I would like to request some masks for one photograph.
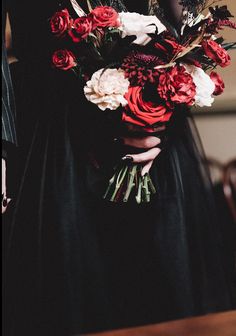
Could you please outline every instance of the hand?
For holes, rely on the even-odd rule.
[[[161,149],[156,146],[159,145],[161,141],[159,138],[152,136],[146,136],[148,137],[138,138],[131,138],[125,137],[123,138],[124,144],[133,147],[137,148],[146,149],[146,151],[142,153],[138,154],[128,154],[123,158],[131,158],[133,163],[139,163],[143,164],[142,175],[143,176],[148,173],[151,168],[156,157],[160,154],[161,150]]]
[[[6,183],[6,163],[5,159],[2,158],[2,214],[4,214],[6,212],[8,204],[10,203],[11,199],[7,198]]]

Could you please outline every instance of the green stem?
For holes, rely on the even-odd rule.
[[[156,192],[157,192],[155,187],[150,176],[150,174],[148,174],[147,177],[148,185],[150,188],[150,190],[152,194],[156,194]]]
[[[114,202],[116,197],[116,195],[119,190],[119,188],[120,188],[125,177],[128,169],[128,166],[123,166],[118,174],[116,181],[115,190],[113,194],[112,193],[111,201]]]
[[[135,180],[135,176],[137,173],[137,165],[132,165],[134,166],[129,167],[129,173],[127,189],[125,195],[123,199],[124,202],[127,202],[129,198],[131,192],[135,185],[134,180]]]
[[[123,165],[119,168],[117,167],[114,174],[109,181],[109,184],[103,197],[104,199],[109,198],[110,201],[115,202],[122,201],[123,196],[123,202],[128,202],[133,189],[134,187],[136,190],[136,194],[135,199],[138,204],[142,203],[149,203],[151,199],[151,195],[157,192],[155,187],[149,174],[146,174],[143,178],[141,175],[142,170],[142,166],[138,164],[134,164],[130,165]],[[111,193],[111,198],[108,197]]]
[[[149,190],[148,183],[147,175],[145,175],[142,180],[142,194],[144,198],[145,199],[143,199],[145,203],[151,202],[150,201],[150,194],[151,194]]]
[[[108,195],[112,188],[114,181],[115,183],[115,178],[117,173],[115,172],[114,174],[109,181],[109,184],[103,197],[105,199],[106,199]]]
[[[136,201],[139,205],[142,201],[142,178],[140,175],[138,178],[138,183],[137,181],[138,185],[138,189],[137,194],[135,198],[136,198]]]

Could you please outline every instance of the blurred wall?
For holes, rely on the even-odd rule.
[[[196,114],[195,119],[203,144],[206,153],[208,157],[214,158],[223,163],[224,163],[234,158],[236,159],[236,50],[231,50],[230,52],[231,60],[231,66],[224,68],[218,67],[216,71],[221,75],[225,83],[225,91],[221,96],[215,97],[215,101],[211,108],[203,108],[192,112]],[[221,31],[221,35],[225,38],[227,42],[236,42],[236,30],[226,28]],[[236,16],[236,0],[223,0],[218,4],[221,5],[227,4],[227,5],[232,14]],[[236,21],[235,16],[231,21]]]
[[[232,159],[236,159],[236,113],[233,115],[230,114],[225,116],[221,114],[218,117],[217,115],[204,117],[196,117],[195,119],[207,157],[215,159],[223,163],[225,163]]]

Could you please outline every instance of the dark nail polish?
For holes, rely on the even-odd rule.
[[[131,162],[133,162],[133,158],[130,156],[126,156],[122,158],[122,161]]]
[[[6,207],[8,203],[6,198],[4,199],[3,199],[2,203],[4,207]]]

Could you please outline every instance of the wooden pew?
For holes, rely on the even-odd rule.
[[[188,318],[176,321],[161,323],[160,324],[144,326],[120,330],[117,330],[93,334],[88,334],[85,336],[236,336],[236,310],[222,313],[210,314],[204,316],[198,317]]]

